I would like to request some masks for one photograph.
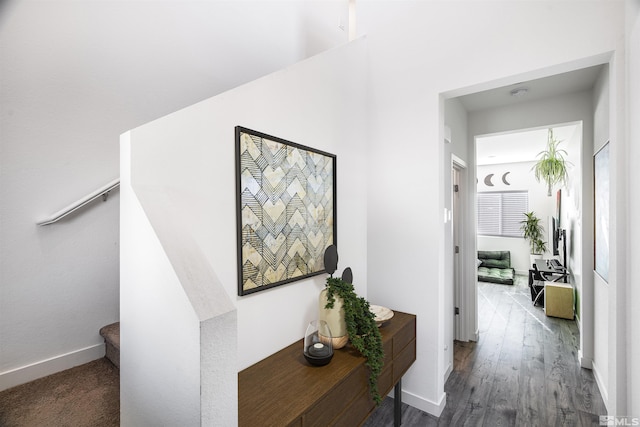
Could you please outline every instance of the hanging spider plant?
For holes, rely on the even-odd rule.
[[[536,164],[532,167],[537,181],[544,180],[547,185],[548,191],[548,196],[552,196],[552,187],[557,184],[561,183],[566,186],[568,175],[567,167],[569,162],[565,160],[565,156],[568,156],[567,151],[557,148],[561,141],[554,139],[551,127],[548,131],[547,149],[541,152],[536,156],[540,158]]]

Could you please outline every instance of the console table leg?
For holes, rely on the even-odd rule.
[[[401,427],[401,407],[402,403],[401,390],[402,389],[401,384],[401,380],[400,378],[394,388],[394,427]]]

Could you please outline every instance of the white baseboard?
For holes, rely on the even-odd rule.
[[[608,391],[602,380],[602,377],[599,371],[598,367],[594,361],[592,364],[592,371],[604,403],[609,412],[608,395]]]
[[[590,358],[586,358],[583,354],[582,349],[578,350],[578,356],[581,368],[582,367],[583,368],[592,370],[593,368],[593,360]]]
[[[88,347],[71,352],[7,371],[0,373],[0,391],[44,377],[97,359],[105,356],[105,344],[98,344],[93,346]]]
[[[450,362],[445,372],[444,378],[443,380],[445,384],[446,382],[453,370],[453,366]]]
[[[402,402],[435,416],[438,417],[440,416],[444,409],[446,404],[446,393],[443,393],[440,399],[437,403],[416,395],[410,392],[403,390],[402,393]]]

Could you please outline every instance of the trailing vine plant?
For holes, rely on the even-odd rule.
[[[377,384],[377,380],[383,365],[384,353],[380,331],[375,321],[375,316],[370,310],[369,302],[356,294],[353,285],[340,278],[329,277],[326,284],[327,292],[327,300],[326,309],[333,308],[336,295],[342,299],[348,336],[352,344],[368,361],[364,364],[369,367],[370,373],[369,379],[370,395],[378,406],[382,401]]]

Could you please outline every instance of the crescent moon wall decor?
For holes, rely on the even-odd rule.
[[[502,182],[506,185],[511,185],[507,180],[506,178],[507,176],[510,172],[509,171],[505,173],[502,176]]]
[[[494,174],[488,174],[484,179],[484,181],[485,185],[490,186],[494,186],[494,185],[491,181],[492,177],[493,179]]]

